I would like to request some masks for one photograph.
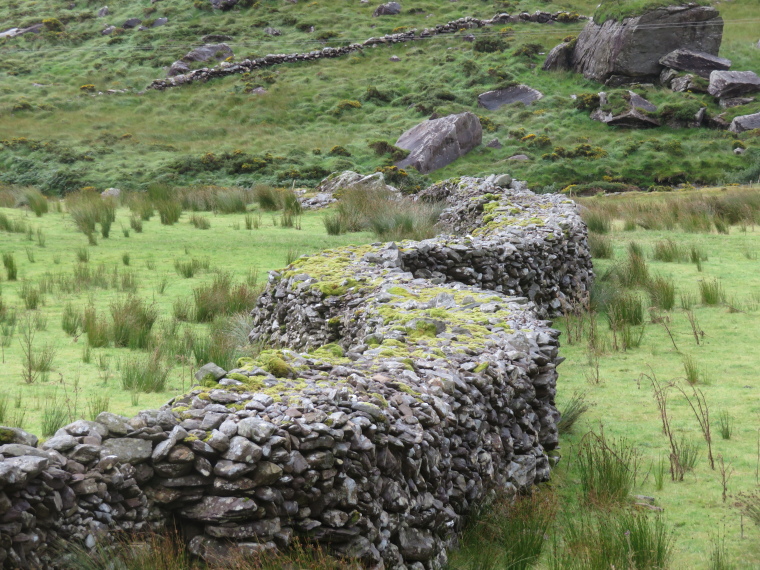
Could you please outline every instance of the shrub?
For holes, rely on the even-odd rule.
[[[158,317],[158,309],[153,305],[147,305],[143,300],[131,295],[125,299],[113,301],[110,306],[110,310],[112,318],[111,338],[115,347],[128,347],[134,349],[142,349],[148,346],[151,329]]]
[[[706,305],[717,305],[725,302],[725,292],[719,280],[715,279],[709,280],[705,279],[698,282],[701,302]]]
[[[337,145],[332,147],[328,154],[331,156],[339,156],[350,157],[351,153],[346,149],[342,146]]]
[[[95,348],[104,347],[108,345],[109,333],[109,329],[108,324],[103,317],[99,317],[94,306],[90,306],[85,309],[82,321],[83,331],[87,334],[88,342],[88,346]]]
[[[339,212],[338,212],[328,214],[323,217],[323,223],[328,234],[329,235],[340,235],[346,232],[345,226],[344,226],[342,218]]]
[[[24,193],[24,198],[30,209],[37,217],[41,217],[43,214],[48,212],[49,208],[47,198],[35,189],[27,189]]]
[[[675,306],[675,286],[672,280],[658,275],[654,277],[647,283],[646,288],[650,296],[652,306],[668,311],[672,310]]]
[[[491,53],[504,51],[510,45],[502,37],[481,35],[473,43],[473,51],[481,53]]]
[[[262,210],[267,211],[275,211],[281,208],[280,202],[277,191],[270,186],[262,185],[258,185],[253,188],[254,199]]]
[[[17,279],[18,269],[16,264],[14,255],[11,253],[4,253],[2,257],[3,259],[3,264],[6,270],[6,276],[8,281],[16,281]]]
[[[82,327],[83,322],[81,314],[75,310],[69,301],[64,307],[62,314],[62,328],[64,332],[70,336],[76,336],[79,331]]]
[[[158,211],[160,219],[162,225],[172,225],[177,222],[178,222],[182,212],[182,206],[178,201],[170,200],[161,200],[154,203]]]
[[[514,51],[514,55],[520,57],[533,57],[539,53],[543,48],[541,44],[535,43],[526,43],[519,47]]]
[[[369,148],[375,151],[376,155],[381,156],[386,154],[390,155],[391,160],[395,162],[402,160],[408,156],[410,151],[395,146],[383,140],[379,140],[368,143]]]
[[[361,102],[354,100],[341,100],[335,107],[332,112],[332,114],[339,117],[346,111],[362,108]]]
[[[196,214],[192,214],[189,221],[197,229],[206,230],[210,228],[210,221],[205,216],[201,216]]]
[[[211,322],[219,315],[227,315],[249,310],[254,306],[257,295],[257,291],[245,284],[233,285],[229,274],[223,273],[218,273],[211,284],[199,287],[193,290],[194,312],[194,318],[196,322]]]

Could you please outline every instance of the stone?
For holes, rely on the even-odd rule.
[[[257,417],[253,417],[251,418],[246,418],[240,421],[237,426],[237,433],[241,436],[257,443],[262,443],[270,438],[277,428],[271,423]]]
[[[76,438],[67,434],[60,434],[62,435],[55,436],[49,439],[42,444],[42,449],[53,449],[60,452],[64,452],[76,446],[78,442]]]
[[[738,116],[733,119],[729,127],[729,131],[736,133],[741,133],[749,130],[760,129],[760,112],[748,115]]]
[[[760,77],[755,73],[751,71],[713,71],[710,75],[710,81],[708,89],[708,93],[716,98],[737,97],[752,93],[760,92]]]
[[[396,15],[400,13],[402,8],[398,2],[388,2],[377,7],[374,11],[372,15],[374,17],[389,15]]]
[[[574,42],[563,42],[550,50],[542,66],[542,70],[547,71],[564,71],[572,69],[572,59],[574,47]]]
[[[155,462],[161,462],[167,457],[174,446],[179,442],[183,440],[188,436],[188,432],[181,426],[175,426],[170,433],[167,439],[157,444],[155,448],[152,452],[152,460]]]
[[[110,25],[103,29],[101,32],[102,35],[110,35],[116,30],[116,26]]]
[[[503,174],[495,177],[493,181],[494,184],[502,188],[508,188],[514,179],[508,174]]]
[[[228,522],[250,518],[258,509],[257,504],[250,498],[223,497],[207,496],[202,498],[199,502],[191,506],[179,510],[179,514],[190,520],[204,522]]]
[[[751,97],[736,97],[734,98],[724,98],[720,99],[719,104],[721,108],[726,109],[738,106],[746,105],[755,101],[755,98]]]
[[[104,441],[103,446],[104,451],[109,455],[115,455],[120,463],[138,464],[150,458],[152,453],[152,445],[150,441],[126,438],[117,438]]]
[[[478,106],[491,110],[496,110],[503,106],[519,102],[528,105],[542,98],[543,94],[537,90],[525,85],[517,85],[512,87],[490,91],[483,93],[478,96]]]
[[[228,450],[221,456],[225,459],[232,461],[246,463],[253,463],[259,460],[262,456],[262,448],[244,437],[236,436],[231,438]]]
[[[284,470],[278,465],[271,462],[264,461],[259,463],[254,473],[251,478],[255,487],[270,485],[277,483]]]
[[[160,18],[155,19],[151,25],[152,28],[160,27],[166,25],[168,22],[168,18],[164,17],[160,17]]]
[[[604,82],[614,75],[641,78],[657,77],[663,69],[659,60],[678,48],[717,56],[722,41],[723,21],[717,9],[709,6],[698,6],[691,4],[656,8],[639,16],[616,21],[611,19],[600,24],[589,21],[578,37],[572,55],[573,69],[589,79]]]
[[[106,6],[102,6],[97,12],[97,17],[101,18],[106,16],[110,14],[108,7]]]
[[[4,426],[0,426],[0,444],[16,443],[36,447],[38,443],[38,437],[27,432],[19,428],[16,428]]]
[[[500,141],[496,138],[495,138],[484,145],[489,148],[500,149],[502,148],[502,145]]]
[[[275,28],[271,27],[267,27],[264,29],[264,33],[270,36],[280,36],[282,35],[281,31]]]
[[[210,362],[201,367],[194,375],[195,379],[199,382],[205,381],[207,376],[214,381],[217,381],[225,376],[227,372],[222,368],[218,366],[214,363]]]
[[[108,434],[108,428],[100,423],[84,420],[78,420],[62,428],[66,432],[74,436],[81,437],[95,435],[102,437],[106,437]]]
[[[142,24],[142,20],[138,18],[131,18],[127,20],[120,26],[124,29],[130,29],[135,28],[141,25]]]
[[[518,161],[527,161],[531,159],[526,155],[524,154],[517,154],[511,156],[507,158],[507,160]]]
[[[685,92],[689,91],[696,92],[706,92],[706,88],[701,85],[694,75],[690,74],[687,74],[682,76],[674,78],[670,83],[671,90],[675,92]]]
[[[401,529],[398,536],[400,552],[406,560],[415,561],[425,561],[432,557],[436,547],[435,540],[431,531],[427,530],[406,527]]]
[[[114,435],[123,436],[134,430],[128,425],[128,418],[108,412],[101,412],[96,418],[96,422],[104,425],[107,429],[109,434]]]
[[[669,53],[660,59],[659,63],[665,67],[681,71],[692,72],[704,78],[709,78],[711,72],[715,70],[728,70],[731,66],[731,60],[708,53],[679,48]]]
[[[657,112],[657,107],[653,104],[644,98],[632,91],[628,91],[629,101],[631,107],[637,109],[641,109],[650,112]]]
[[[474,113],[465,112],[460,114],[452,115],[423,122],[403,133],[396,142],[395,146],[411,151],[407,157],[396,164],[401,168],[412,166],[424,175],[448,165],[460,157],[465,155],[482,142],[482,129],[479,119]]]
[[[395,55],[389,57],[388,61],[393,62],[400,62],[401,60],[401,58]]]

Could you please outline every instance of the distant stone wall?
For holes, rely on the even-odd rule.
[[[548,479],[557,439],[555,398],[559,334],[542,318],[587,295],[593,277],[583,224],[572,201],[557,195],[537,196],[500,177],[496,179],[463,178],[433,186],[420,199],[445,198],[449,205],[442,219],[452,233],[427,241],[347,247],[301,258],[282,272],[273,272],[255,310],[251,340],[289,347],[241,360],[236,371],[209,370],[199,386],[161,408],[128,419],[103,412],[95,422],[77,421],[37,448],[36,438],[18,430],[0,429],[0,517],[0,556],[4,568],[56,567],[55,542],[81,542],[89,546],[119,530],[159,529],[168,519],[181,528],[192,552],[209,560],[222,558],[233,549],[251,552],[287,546],[296,536],[318,541],[334,553],[377,568],[439,569],[445,567],[446,555],[472,506],[497,488],[512,493]]]
[[[248,59],[236,63],[224,62],[212,68],[203,68],[164,79],[156,79],[147,88],[161,90],[198,81],[207,81],[211,79],[262,69],[281,64],[314,61],[319,59],[341,57],[371,47],[426,39],[442,34],[456,33],[463,29],[480,28],[486,26],[522,22],[533,22],[545,24],[552,24],[556,22],[572,22],[589,18],[566,12],[552,13],[537,11],[532,14],[526,12],[513,15],[503,13],[495,15],[492,19],[483,20],[472,17],[461,18],[432,28],[426,28],[419,32],[415,29],[405,32],[370,38],[361,43],[356,43],[341,47],[326,47],[322,49],[304,53],[274,54],[252,60]]]

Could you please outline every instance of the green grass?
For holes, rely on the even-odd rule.
[[[20,396],[19,408],[9,399],[5,423],[23,418],[22,427],[41,436],[46,400],[55,397],[60,404],[68,396],[73,403],[75,382],[78,395],[77,417],[85,417],[95,398],[109,398],[109,411],[130,416],[141,409],[156,407],[189,386],[191,376],[188,364],[196,365],[191,345],[189,354],[181,341],[187,333],[199,338],[209,338],[210,324],[183,322],[171,333],[173,304],[184,299],[194,305],[194,291],[212,289],[221,269],[230,281],[231,304],[224,305],[228,313],[252,309],[252,297],[240,296],[241,286],[255,287],[256,276],[284,266],[289,250],[307,253],[350,243],[365,243],[375,239],[368,232],[328,236],[322,223],[323,213],[305,212],[301,218],[301,230],[273,227],[271,216],[262,216],[260,229],[244,230],[245,213],[216,214],[211,217],[214,231],[198,232],[188,221],[192,213],[182,213],[178,224],[162,225],[157,215],[143,222],[143,233],[131,233],[128,239],[120,232],[111,232],[108,239],[99,238],[97,246],[89,246],[69,214],[52,211],[39,218],[23,209],[0,208],[0,213],[12,221],[26,222],[35,230],[40,229],[49,237],[45,248],[35,247],[36,263],[29,262],[23,252],[27,237],[22,233],[3,234],[2,252],[13,256],[19,280],[2,282],[0,330],[5,362],[0,369],[0,391],[10,397]],[[29,386],[23,383],[19,325],[10,322],[13,314],[20,322],[27,311],[22,293],[38,306],[32,313],[48,321],[45,330],[36,330],[33,344],[38,360],[55,349],[52,367]],[[123,379],[135,359],[142,363],[148,352],[129,348],[142,346],[161,352],[162,362],[171,364],[163,390],[139,394],[135,404],[132,393],[121,386],[140,385],[141,379]],[[175,260],[195,266],[196,271],[186,279],[175,272]],[[126,207],[117,208],[114,223],[128,225],[131,215]],[[201,356],[219,355],[218,342]],[[173,337],[180,339],[171,346],[160,339]],[[99,364],[104,358],[111,363],[106,371]],[[124,255],[129,254],[129,267],[124,266]],[[259,216],[255,210],[248,215]]]
[[[743,252],[760,250],[760,230],[751,226],[732,225],[728,234],[657,230],[624,231],[622,218],[615,216],[609,235],[618,259],[626,256],[632,238],[647,252],[670,239],[683,251],[698,249],[702,267],[701,273],[695,264],[649,259],[650,273],[672,280],[676,294],[689,296],[692,313],[704,335],[697,344],[686,312],[677,307],[661,313],[678,349],[660,320],[645,319],[645,333],[640,348],[619,352],[608,349],[599,356],[599,373],[604,382],[590,384],[587,341],[563,345],[562,354],[568,358],[560,370],[558,405],[561,409],[571,404],[575,392],[582,391],[591,406],[578,421],[572,434],[562,436],[563,456],[571,457],[585,433],[602,425],[608,438],[626,437],[641,453],[642,465],[656,467],[663,458],[667,470],[669,449],[651,388],[641,374],[655,371],[661,382],[685,381],[684,354],[688,354],[698,366],[699,382],[711,411],[713,453],[730,459],[735,472],[728,484],[729,498],[756,489],[757,421],[731,421],[731,418],[755,418],[760,411],[754,392],[760,367],[755,348],[760,317],[756,300],[760,279],[756,260],[746,257]],[[655,473],[639,477],[632,493],[652,496],[664,510],[663,519],[675,532],[671,568],[704,568],[714,556],[712,537],[718,524],[726,526],[720,558],[744,569],[760,566],[760,539],[745,515],[743,539],[740,513],[730,500],[723,504],[720,473],[709,468],[706,447],[693,413],[684,399],[673,391],[668,404],[678,445],[686,456],[681,459],[694,465],[681,482],[672,482],[667,471],[658,479]],[[699,295],[699,283],[718,279],[727,299],[733,299],[741,312],[732,312],[724,305],[703,303]],[[554,475],[560,493],[570,498],[581,486],[574,466],[561,461]],[[663,205],[663,211],[676,195],[642,195],[611,199],[626,212],[651,202]],[[597,274],[602,274],[614,261],[595,260]],[[599,333],[610,342],[611,332],[606,324],[599,324]],[[564,318],[556,323],[565,330]],[[592,206],[594,198],[581,201]]]
[[[666,7],[673,4],[672,0],[602,0],[593,15],[595,21],[601,24],[607,20],[621,20],[627,17],[633,17],[638,16],[646,12],[657,8]],[[699,5],[710,5],[709,0],[694,0],[693,3]]]

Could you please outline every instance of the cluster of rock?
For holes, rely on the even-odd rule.
[[[281,273],[273,272],[255,310],[251,340],[266,340],[289,348],[241,361],[229,372],[209,364],[196,375],[201,385],[158,410],[142,412],[131,420],[103,412],[95,422],[76,421],[36,448],[36,439],[18,430],[0,429],[0,554],[5,568],[24,566],[56,567],[56,543],[83,543],[87,548],[119,531],[159,526],[168,518],[181,529],[192,553],[217,562],[233,550],[251,553],[287,546],[296,536],[319,542],[333,553],[381,568],[442,569],[466,514],[495,488],[511,493],[547,479],[557,443],[555,396],[558,363],[558,334],[543,317],[587,296],[592,276],[585,228],[572,201],[557,195],[535,196],[507,176],[485,179],[462,178],[431,187],[421,199],[447,201],[442,227],[452,234],[425,241],[350,247],[302,258]]]
[[[338,173],[334,173],[323,179],[313,192],[303,190],[298,197],[302,207],[306,209],[317,209],[326,207],[338,200],[340,192],[351,191],[356,191],[380,193],[385,193],[393,195],[400,195],[399,190],[395,187],[387,184],[383,172],[378,172],[368,175],[363,175],[353,171],[345,171]]]
[[[732,61],[718,56],[722,39],[723,21],[716,8],[689,4],[658,8],[636,17],[625,18],[621,21],[608,20],[601,24],[589,22],[577,39],[565,41],[551,50],[542,66],[544,70],[575,70],[590,79],[603,82],[610,87],[635,84],[650,87],[658,83],[677,92],[709,93],[718,99],[721,107],[727,108],[747,104],[755,100],[744,95],[760,92],[760,78],[753,71],[729,71]],[[655,115],[657,107],[629,91],[628,108],[616,114],[605,111],[603,102],[592,114],[592,118],[613,126],[643,128],[661,126]],[[671,121],[668,126],[726,128],[737,133],[760,127],[760,114],[746,115],[735,118],[730,124],[720,116],[709,118],[703,108],[688,120]],[[604,100],[606,93],[599,93],[600,100]]]
[[[107,25],[101,32],[102,35],[111,35],[119,28],[123,30],[134,29],[142,31],[163,26],[168,23],[168,18],[164,17],[160,17],[153,20],[147,25],[143,25],[143,21],[139,18],[130,18],[126,20],[118,27],[114,25]],[[104,13],[102,8],[97,15],[101,17],[108,15],[107,6]]]
[[[329,47],[305,53],[273,54],[261,58],[249,59],[238,62],[223,62],[212,68],[204,68],[153,81],[147,88],[161,90],[197,81],[203,81],[240,73],[245,73],[285,63],[312,61],[320,59],[340,57],[375,46],[420,40],[442,34],[456,33],[462,30],[509,23],[524,22],[548,23],[561,22],[569,22],[588,18],[565,12],[550,13],[542,12],[511,15],[503,13],[495,15],[492,19],[480,19],[472,17],[465,17],[430,28],[426,28],[419,32],[415,29],[398,33],[369,38],[363,42],[335,48]],[[272,29],[272,35],[280,35],[277,30]]]
[[[208,43],[191,50],[180,59],[174,62],[170,67],[167,73],[169,77],[171,77],[189,72],[191,64],[195,62],[204,62],[212,60],[217,61],[223,61],[234,56],[233,50],[225,43]]]

